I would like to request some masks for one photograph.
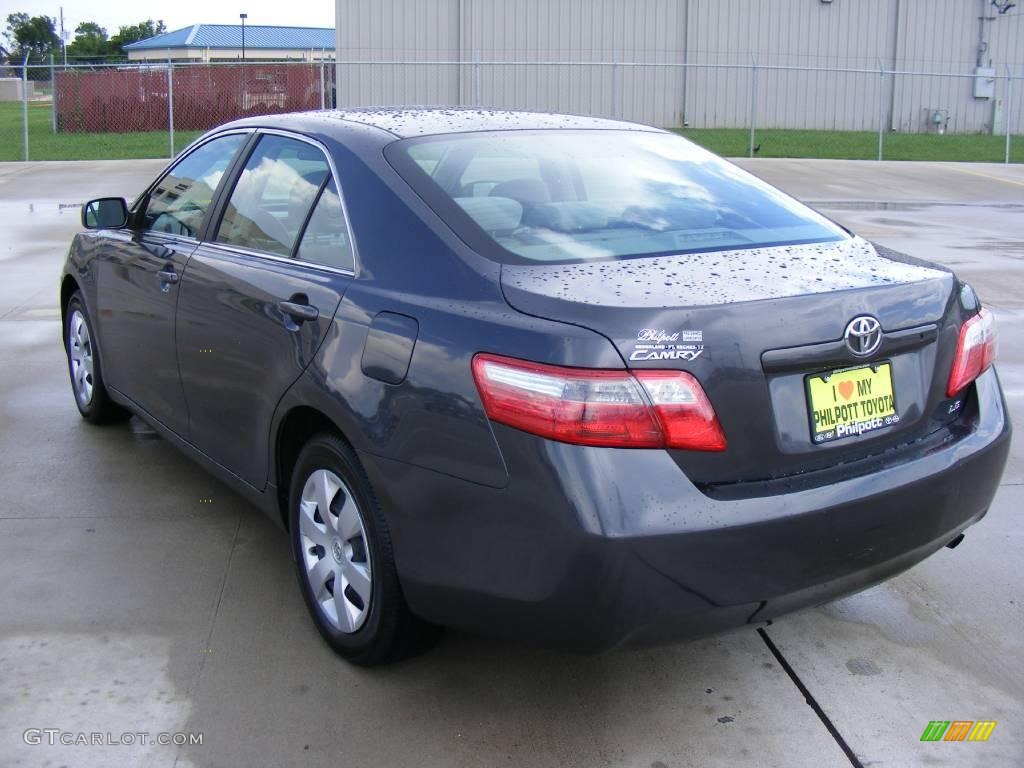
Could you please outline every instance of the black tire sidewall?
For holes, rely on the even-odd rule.
[[[353,451],[339,439],[333,436],[322,435],[313,438],[300,453],[293,472],[289,495],[289,534],[293,558],[302,594],[315,625],[323,637],[339,654],[353,662],[367,664],[376,663],[379,657],[390,655],[390,647],[395,641],[395,613],[405,609],[397,581],[387,527],[369,482]],[[361,627],[354,633],[341,632],[329,623],[315,599],[304,568],[299,525],[299,506],[303,488],[311,473],[321,469],[331,470],[342,479],[354,495],[362,518],[370,555],[372,592],[369,614]]]

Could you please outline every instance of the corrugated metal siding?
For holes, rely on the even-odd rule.
[[[366,64],[337,64],[337,96],[339,106],[353,106],[415,104],[452,105],[459,103],[459,87],[460,67],[440,64],[369,64],[383,61],[442,62],[459,61],[459,0],[338,0],[336,20],[337,30],[336,55],[340,61],[370,62]]]
[[[684,5],[676,0],[463,0],[463,48],[481,61],[512,61],[524,63],[480,67],[480,85],[475,91],[473,79],[463,85],[462,96],[465,103],[479,102],[489,106],[522,107],[605,115],[664,125],[678,124],[682,111],[682,69],[624,66],[621,62],[682,63]],[[571,64],[540,65],[544,62],[575,62]]]
[[[981,12],[996,14],[983,0],[677,0],[337,0],[337,58],[378,64],[338,64],[340,105],[437,103],[529,108],[611,116],[666,126],[688,123],[692,127],[749,127],[752,91],[756,83],[758,127],[877,130],[880,108],[884,126],[903,131],[925,130],[927,109],[947,109],[952,131],[990,131],[994,103],[973,98],[973,78],[892,75],[893,69],[966,73],[973,72]],[[989,24],[990,56],[1002,75],[1008,65],[1024,77],[1024,13],[1016,9]],[[1024,81],[1018,81],[1010,115],[1015,132],[1024,131]],[[864,69],[868,72],[796,71],[771,67]],[[446,64],[390,64],[386,61],[453,62]],[[1005,98],[1005,82],[1000,82],[998,96]]]
[[[1021,4],[1001,19],[989,26],[990,52],[994,58],[994,62],[1001,72],[1011,71],[1017,79],[1013,83],[1013,98],[1007,111],[1007,118],[1012,131],[1018,134],[1024,134],[1024,8]],[[1006,88],[1004,83],[1004,87],[996,90],[1000,98],[1006,101]]]
[[[1018,8],[1001,17],[989,3],[976,0],[908,0],[902,9],[896,67],[901,70],[947,73],[971,73],[975,68],[982,12],[992,20],[986,22],[989,47],[983,61],[987,66],[989,59],[999,75],[1006,75],[1008,66],[1019,77],[1024,74],[1024,17]],[[949,132],[990,132],[994,106],[994,101],[974,99],[974,78],[932,77],[907,75],[898,77],[893,106],[893,127],[898,131],[914,132],[926,130],[925,118],[933,109],[946,110],[950,117]],[[1022,103],[1024,99],[1024,81],[1017,80],[1011,125],[1017,133],[1024,131]],[[1006,99],[1006,80],[997,83],[997,99]]]
[[[684,4],[674,0],[337,0],[337,57],[343,61],[443,61],[463,63],[428,66],[406,64],[338,65],[339,105],[411,103],[476,104],[617,116],[666,126],[681,122],[683,70],[618,66],[614,62],[683,62]]]
[[[717,69],[705,66],[689,71],[687,85],[686,121],[693,127],[749,127],[753,81],[757,83],[757,122],[758,127],[871,130],[877,127],[880,80],[877,71],[880,62],[891,59],[895,43],[895,29],[885,21],[893,14],[898,0],[838,0],[827,4],[810,0],[690,0],[691,31],[688,38],[689,62],[701,65],[739,65],[744,69]],[[874,69],[876,74],[774,70],[769,67],[804,67]],[[749,67],[758,64],[756,75]]]

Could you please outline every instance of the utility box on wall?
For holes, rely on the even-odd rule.
[[[995,95],[995,69],[988,67],[978,67],[976,71],[974,85],[974,97],[977,99],[993,99]]]

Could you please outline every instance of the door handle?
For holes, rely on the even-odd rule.
[[[278,304],[279,309],[284,313],[300,323],[304,321],[313,321],[318,319],[319,313],[317,308],[308,304],[289,301],[280,301]]]
[[[172,268],[158,271],[156,274],[157,277],[162,283],[175,284],[179,281],[179,274]]]

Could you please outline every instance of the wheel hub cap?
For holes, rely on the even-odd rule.
[[[93,350],[89,328],[81,311],[75,310],[69,319],[67,344],[71,370],[72,382],[76,397],[83,406],[88,405],[92,401],[94,387],[93,370],[94,365]]]
[[[303,570],[313,595],[324,616],[332,626],[345,633],[353,633],[363,625],[369,613],[372,594],[372,567],[363,519],[354,496],[349,488],[339,476],[330,470],[321,469],[313,472],[306,481],[300,501],[299,528]]]

